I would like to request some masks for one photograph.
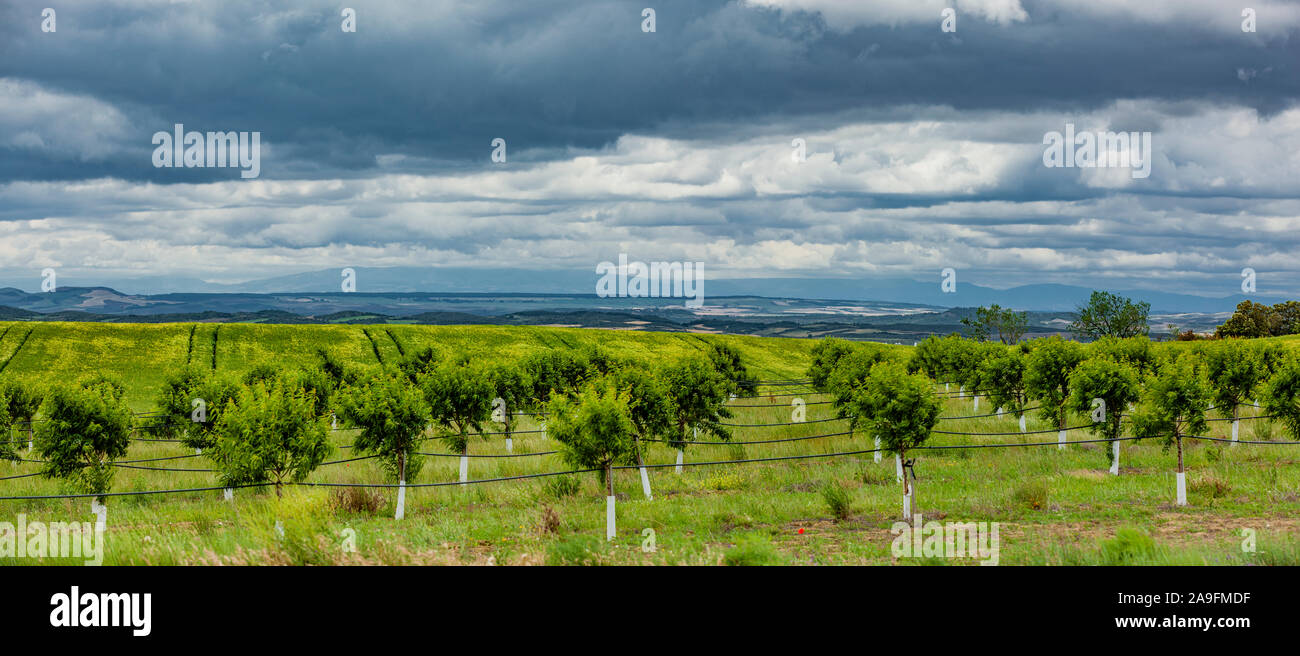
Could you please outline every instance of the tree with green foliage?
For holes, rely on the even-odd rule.
[[[1092,354],[1098,355],[1109,358],[1117,362],[1129,364],[1143,378],[1155,374],[1160,360],[1149,338],[1144,336],[1120,339],[1111,337],[1101,338],[1087,347]]]
[[[1138,400],[1141,389],[1137,372],[1132,366],[1106,357],[1092,357],[1080,363],[1069,375],[1070,409],[1082,415],[1092,417],[1092,422],[1088,430],[1095,435],[1108,441],[1107,457],[1111,465],[1111,473],[1118,475],[1118,463],[1119,439],[1122,429],[1121,420],[1128,405]],[[1065,448],[1063,440],[1060,448]]]
[[[848,418],[852,427],[859,421],[855,414],[853,399],[859,387],[866,383],[874,366],[889,359],[886,351],[881,348],[858,348],[838,360],[829,377],[826,387],[828,392],[834,396],[832,404],[840,418]]]
[[[644,448],[643,441],[663,438],[672,434],[674,425],[674,412],[667,385],[643,368],[629,367],[618,372],[612,380],[620,396],[626,400],[629,416],[634,427],[633,440],[634,460],[640,471],[644,497],[648,500],[653,499],[647,472],[644,465]]]
[[[837,338],[824,338],[816,343],[811,350],[812,362],[808,370],[807,375],[813,388],[820,392],[827,392],[830,376],[839,360],[854,351],[852,344],[845,340]]]
[[[851,407],[855,416],[866,418],[864,425],[879,438],[885,452],[896,456],[904,465],[903,488],[903,510],[905,519],[910,522],[914,511],[915,487],[915,476],[907,476],[915,460],[907,460],[907,452],[924,444],[938,420],[941,407],[929,380],[922,376],[908,374],[903,365],[895,362],[885,362],[873,367],[865,384],[858,386],[853,396]]]
[[[666,367],[659,375],[667,389],[673,412],[674,431],[668,446],[678,449],[677,470],[679,474],[685,448],[699,430],[725,441],[731,440],[731,434],[720,422],[733,416],[726,406],[728,395],[726,383],[705,359],[697,356],[688,356]]]
[[[582,469],[595,469],[606,491],[607,503],[607,541],[616,535],[613,466],[633,463],[636,451],[634,440],[636,429],[631,418],[627,400],[619,395],[614,387],[607,383],[603,385],[595,384],[586,387],[573,398],[558,396],[549,402],[550,433],[561,445],[561,457],[571,466]]]
[[[1085,358],[1084,348],[1076,342],[1064,340],[1057,336],[1037,340],[1026,359],[1025,368],[1025,387],[1029,398],[1037,400],[1040,404],[1039,413],[1042,418],[1056,426],[1061,433],[1058,437],[1063,442],[1069,412],[1070,390],[1069,379],[1072,372]]]
[[[758,377],[749,373],[738,350],[729,345],[721,343],[712,343],[708,352],[710,362],[714,368],[723,378],[727,385],[729,395],[740,397],[753,397],[757,395]]]
[[[407,480],[414,480],[422,467],[422,461],[417,453],[419,438],[426,426],[431,410],[421,390],[409,384],[405,377],[382,374],[349,388],[341,399],[340,413],[347,424],[361,430],[353,441],[355,451],[378,455],[383,466],[399,484],[395,515],[398,520],[403,518]]]
[[[1182,442],[1184,436],[1203,434],[1207,429],[1205,414],[1210,398],[1210,389],[1204,374],[1189,357],[1184,356],[1170,362],[1149,382],[1143,396],[1142,406],[1132,418],[1135,435],[1159,437],[1166,452],[1171,445],[1177,448],[1176,505],[1186,505],[1186,485]]]
[[[316,414],[314,398],[303,388],[281,378],[258,380],[240,389],[235,397],[220,415],[215,428],[217,438],[208,452],[209,458],[217,465],[221,482],[226,488],[269,483],[275,486],[277,497],[282,496],[282,486],[289,482],[301,482],[332,453],[326,420]]]
[[[1025,432],[1024,410],[1027,399],[1025,376],[1026,371],[1026,357],[1017,349],[1008,349],[1004,353],[992,356],[981,363],[979,370],[980,387],[986,391],[989,399],[997,407],[1011,413],[1019,421],[1020,431]]]
[[[14,438],[12,428],[12,421],[8,405],[8,401],[4,394],[4,390],[0,388],[0,426],[4,426],[7,429],[3,441],[0,441],[0,460],[4,460],[17,461],[19,458],[16,446],[21,442]]]
[[[518,414],[531,406],[532,384],[523,368],[509,363],[489,367],[486,372],[491,387],[496,394],[492,402],[491,420],[502,425],[508,452],[513,450],[513,432],[516,425]]]
[[[411,353],[396,364],[398,369],[413,384],[417,383],[420,376],[432,373],[438,366],[440,359],[438,352],[433,348],[427,346]]]
[[[1203,356],[1205,371],[1210,386],[1212,402],[1222,417],[1232,419],[1231,436],[1234,442],[1238,440],[1240,406],[1254,395],[1255,390],[1262,382],[1266,374],[1259,350],[1238,340],[1225,340],[1206,350]]]
[[[972,338],[981,342],[995,339],[1003,344],[1014,345],[1018,343],[1028,329],[1027,313],[1002,308],[999,304],[976,308],[974,319],[968,317],[961,319],[961,323],[969,328]]]
[[[235,397],[239,389],[239,385],[220,374],[202,368],[188,367],[172,372],[166,377],[155,402],[158,413],[154,423],[159,430],[155,434],[178,439],[187,447],[201,450],[210,449],[216,439],[214,429],[222,411]]]
[[[576,351],[553,349],[531,355],[523,361],[522,367],[533,388],[531,396],[538,408],[550,401],[553,396],[576,392],[592,373],[591,363]]]
[[[34,435],[34,426],[33,421],[40,409],[45,397],[45,391],[34,384],[22,383],[12,380],[6,380],[0,383],[0,396],[5,400],[7,419],[5,425],[15,424],[25,424],[29,449],[33,447]]]
[[[987,342],[972,342],[964,340],[968,346],[959,351],[964,358],[954,366],[954,374],[963,389],[968,390],[973,396],[973,411],[978,413],[980,394],[988,391],[981,388],[982,381],[981,376],[982,367],[986,361],[1001,356],[1006,352],[1006,348],[1000,344]]]
[[[909,373],[922,373],[937,381],[944,382],[947,376],[945,355],[944,351],[947,347],[946,341],[932,335],[921,341],[913,348],[908,360],[907,367]]]
[[[1278,365],[1276,373],[1263,385],[1262,403],[1265,413],[1280,420],[1287,434],[1294,440],[1300,441],[1300,359],[1292,353],[1284,362]]]
[[[79,493],[103,495],[111,489],[114,473],[114,461],[126,455],[131,441],[133,414],[116,387],[104,380],[90,379],[75,387],[55,387],[45,398],[41,411],[45,420],[35,430],[34,447],[42,463],[40,473],[44,478],[64,480]],[[91,506],[99,517],[98,524],[103,527],[105,496],[96,496]]]
[[[323,348],[317,348],[316,353],[321,371],[331,380],[331,389],[338,390],[358,382],[361,375],[355,370],[349,367],[331,350]]]
[[[1289,301],[1271,306],[1244,299],[1236,306],[1234,314],[1221,325],[1216,328],[1215,336],[1221,338],[1259,338],[1300,333],[1300,302]]]
[[[1148,323],[1150,304],[1146,302],[1135,303],[1132,299],[1103,291],[1093,291],[1086,305],[1080,306],[1076,309],[1077,317],[1070,325],[1071,331],[1081,339],[1099,339],[1103,337],[1129,338],[1147,334],[1149,330]]]
[[[494,392],[488,376],[481,368],[467,364],[447,363],[426,374],[418,376],[418,384],[431,410],[431,418],[435,423],[452,432],[442,437],[452,452],[461,453],[459,480],[464,484],[468,479],[469,432],[483,433],[482,425],[490,419]]]

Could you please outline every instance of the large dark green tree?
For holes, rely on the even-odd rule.
[[[1151,304],[1144,302],[1135,302],[1129,298],[1103,291],[1093,291],[1087,303],[1075,309],[1077,316],[1070,326],[1071,331],[1082,339],[1099,339],[1103,337],[1129,338],[1149,334],[1148,319]]]

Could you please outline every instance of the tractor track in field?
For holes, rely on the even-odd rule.
[[[391,329],[385,329],[385,332],[394,344],[398,352],[400,357],[405,358],[406,352],[403,346]]]
[[[216,324],[213,334],[212,341],[211,369],[216,372],[218,364],[217,352],[219,337],[219,332],[222,324]]]
[[[362,328],[363,333],[369,341],[372,347],[372,349],[377,360],[381,366],[385,364],[377,343],[368,329]]]
[[[0,374],[4,371],[18,354],[27,342],[34,330],[34,328],[30,328],[7,359],[0,366]]]
[[[188,366],[192,364],[194,339],[197,328],[197,324],[193,324],[189,333],[187,349],[187,354],[186,365]]]

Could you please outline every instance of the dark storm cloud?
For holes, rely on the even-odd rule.
[[[150,135],[180,122],[192,130],[257,130],[264,135],[263,176],[270,178],[348,177],[368,174],[380,155],[406,155],[395,167],[407,172],[452,172],[488,166],[491,139],[506,137],[512,164],[548,160],[607,146],[625,133],[721,139],[752,124],[827,125],[862,112],[883,114],[904,105],[975,110],[1095,109],[1123,97],[1227,103],[1255,108],[1268,116],[1300,97],[1300,44],[1294,26],[1263,24],[1255,35],[1212,29],[1187,21],[1125,20],[1043,2],[1023,2],[1031,20],[1004,24],[964,16],[957,35],[941,33],[934,21],[855,25],[809,12],[781,11],[729,2],[690,0],[634,2],[556,0],[540,2],[357,3],[357,33],[340,32],[339,4],[250,2],[196,3],[60,3],[57,35],[39,31],[39,6],[19,2],[0,8],[1,77],[29,83],[51,93],[93,98],[123,113],[123,131],[104,137],[112,151],[88,157],[0,140],[0,180],[86,179],[106,176],[168,183],[232,179],[238,172],[152,168]],[[1149,129],[1160,116],[1116,116],[1116,128]],[[640,9],[649,3],[657,10],[657,32],[642,34]],[[87,119],[75,111],[58,117],[61,123]]]

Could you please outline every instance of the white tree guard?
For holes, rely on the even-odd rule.
[[[640,474],[643,491],[646,500],[653,500],[652,493],[647,471],[645,467],[641,465],[640,470]]]
[[[1066,435],[1067,431],[1061,429],[1058,433],[1058,450],[1064,450],[1066,447]]]
[[[874,459],[875,463],[880,463],[882,459],[881,446],[881,440],[878,436],[874,438],[874,445],[876,450],[874,454]]]
[[[615,510],[616,496],[607,496],[607,526],[606,535],[607,541],[612,540],[616,534],[616,514]]]
[[[1176,505],[1183,506],[1187,506],[1186,491],[1186,485],[1185,472],[1176,472]]]
[[[459,462],[459,482],[464,485],[468,480],[468,472],[469,458],[465,455],[461,455]]]
[[[682,472],[682,466],[684,458],[684,453],[682,449],[678,449],[676,458],[675,473],[680,475]]]
[[[404,518],[404,508],[406,492],[406,482],[404,479],[399,481],[398,495],[397,500],[395,516],[396,521]]]

